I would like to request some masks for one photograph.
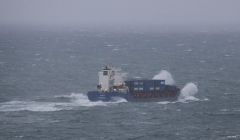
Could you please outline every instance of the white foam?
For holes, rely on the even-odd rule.
[[[73,93],[69,95],[65,95],[55,96],[55,98],[69,98],[70,100],[70,102],[46,102],[28,101],[12,101],[0,103],[0,111],[8,112],[9,111],[33,111],[42,112],[51,111],[70,110],[74,109],[77,107],[85,107],[102,106],[106,106],[110,104],[116,104],[124,102],[128,102],[126,100],[122,98],[117,98],[113,100],[115,101],[109,102],[105,102],[99,101],[95,102],[91,102],[85,94],[77,93]]]
[[[185,46],[185,44],[183,43],[179,43],[175,45],[179,47]]]
[[[124,99],[119,97],[120,98],[114,98],[114,101],[110,102],[105,102],[101,101],[91,102],[86,95],[82,94],[72,93],[72,94],[68,96],[71,98],[73,105],[74,106],[84,106],[88,107],[95,106],[105,106],[109,104],[115,104],[117,103],[128,102]]]
[[[200,101],[209,101],[209,99],[207,98],[205,98]]]
[[[178,103],[176,102],[164,101],[161,101],[156,103],[160,104],[165,105],[167,104],[169,104]]]
[[[187,83],[183,88],[181,91],[181,92],[177,101],[162,101],[157,103],[160,104],[164,105],[168,104],[181,103],[188,103],[190,100],[190,102],[195,101],[209,101],[209,99],[208,98],[200,99],[194,96],[198,93],[198,88],[196,84],[189,82],[191,83]]]
[[[169,85],[174,85],[175,83],[175,82],[170,72],[169,72],[165,70],[161,70],[158,74],[153,77],[154,80],[165,80],[165,83]]]
[[[103,46],[108,47],[112,47],[114,45],[110,44],[106,44]]]
[[[191,82],[189,83],[187,83],[181,91],[180,95],[179,96],[178,101],[175,102],[165,101],[158,102],[158,104],[163,104],[163,105],[167,104],[180,102],[185,103],[188,101],[208,101],[208,99],[206,98],[202,100],[199,99],[194,96],[196,95],[198,91],[198,86]],[[158,80],[165,80],[165,83],[169,85],[174,85],[175,83],[175,82],[170,72],[166,71],[167,70],[163,70],[158,73],[158,74],[153,77],[153,79]]]
[[[232,139],[239,139],[240,137],[240,135],[230,135],[232,136],[227,136],[227,138]]]
[[[80,94],[76,93],[72,93],[71,95],[63,95],[66,97],[71,99],[71,105],[74,106],[83,106],[87,107],[96,106],[106,106],[106,103],[101,101],[93,102],[90,101],[86,95],[79,93]]]
[[[38,53],[33,54],[36,56],[40,56],[42,54]]]
[[[225,109],[220,109],[221,112],[228,112],[230,110],[228,109],[223,108]]]
[[[181,102],[192,101],[199,101],[199,99],[194,96],[198,93],[198,88],[196,84],[189,82],[191,83],[187,83],[181,91],[180,95],[178,100]]]
[[[61,97],[68,98],[72,101],[68,104],[71,106],[84,106],[88,107],[95,106],[106,106],[108,104],[112,104],[117,103],[128,102],[125,99],[121,98],[115,98],[114,101],[110,102],[106,102],[100,101],[93,102],[88,99],[87,95],[80,93],[73,93],[69,95],[64,95],[54,96],[57,97]]]
[[[57,111],[62,109],[55,106],[60,105],[62,105],[62,103],[45,102],[26,101],[8,101],[10,102],[1,103],[0,106],[0,111],[25,111],[23,110],[28,111]]]
[[[119,51],[121,49],[117,48],[113,48],[115,49],[112,49],[112,51]]]
[[[187,49],[183,51],[189,52],[192,52],[192,49]]]
[[[223,55],[226,57],[230,57],[232,55],[228,54]]]
[[[25,136],[22,135],[18,135],[20,136],[14,136],[17,138],[23,138]]]
[[[222,93],[225,95],[231,95],[235,93],[233,93]]]

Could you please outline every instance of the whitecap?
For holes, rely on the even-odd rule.
[[[207,98],[203,98],[205,99],[201,99],[201,101],[209,101],[209,99]]]
[[[164,101],[161,101],[159,102],[156,103],[163,105],[170,104],[178,103],[176,102]]]
[[[197,101],[201,100],[195,97],[195,96],[198,92],[198,88],[196,84],[189,82],[191,83],[187,83],[183,88],[181,91],[178,101],[182,102],[193,101]]]
[[[186,45],[182,43],[178,43],[177,45],[176,43],[176,46],[181,47],[181,46],[185,46]]]
[[[225,109],[220,109],[221,112],[226,112],[230,110],[228,109],[223,108]]]
[[[5,102],[0,104],[0,111],[41,111],[39,112],[44,111],[58,111],[62,109],[60,108],[58,108],[57,105],[64,105],[61,103],[43,102],[27,101],[8,101],[10,102]]]
[[[121,49],[117,48],[113,48],[115,49],[112,49],[112,51],[119,51]]]
[[[70,110],[75,109],[78,107],[87,107],[102,106],[106,106],[112,104],[116,104],[120,103],[127,102],[125,99],[121,98],[114,98],[114,100],[110,102],[96,101],[98,102],[91,102],[85,94],[79,93],[73,93],[69,95],[62,95],[54,96],[54,98],[68,98],[69,100],[69,102],[48,102],[28,101],[20,101],[14,100],[16,101],[11,101],[0,103],[0,111],[6,112],[13,111],[26,111],[47,112],[51,111]]]
[[[113,104],[117,103],[128,102],[124,99],[119,97],[119,98],[117,97],[112,100],[114,101],[108,102],[98,101],[94,102],[90,101],[86,95],[85,94],[77,93],[79,94],[75,93],[73,93],[69,96],[72,100],[72,105],[75,106],[84,106],[88,107],[95,106],[105,106],[109,104]]]
[[[192,49],[187,49],[183,51],[189,52],[192,52]]]
[[[227,138],[232,139],[239,139],[240,137],[240,135],[230,135],[232,136],[227,136]]]
[[[38,53],[33,54],[36,56],[40,56],[42,54]]]
[[[233,93],[222,93],[225,95],[231,95],[235,93]]]
[[[226,57],[230,57],[232,55],[228,54],[223,55]]]
[[[14,136],[17,138],[23,138],[25,136],[22,135],[18,135],[20,136]]]
[[[112,47],[114,45],[110,44],[106,44],[103,46],[108,47]]]

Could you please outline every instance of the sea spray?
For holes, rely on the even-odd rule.
[[[71,102],[70,103],[69,105],[73,107],[76,106],[74,107],[79,106],[83,106],[87,107],[96,106],[106,106],[106,103],[100,101],[96,102],[93,102],[89,101],[88,97],[84,94],[80,93],[73,93],[69,95],[62,95],[65,96],[67,98],[69,98]]]
[[[181,93],[179,97],[179,101],[183,102],[191,100],[189,101],[199,101],[199,99],[195,97],[193,97],[197,94],[198,90],[198,89],[197,85],[191,82],[189,83],[188,83],[182,88]]]
[[[72,93],[69,95],[59,95],[54,97],[59,98],[61,98],[62,97],[70,99],[70,103],[68,105],[72,107],[83,106],[87,107],[100,106],[107,106],[109,104],[115,104],[124,102],[128,102],[126,100],[122,98],[118,98],[114,99],[115,100],[111,102],[107,102],[99,101],[93,102],[89,100],[86,94],[80,93]]]
[[[9,111],[35,111],[39,112],[54,111],[58,111],[63,109],[59,108],[61,106],[65,106],[65,103],[46,102],[27,101],[10,101],[6,102],[0,103],[0,111],[8,112]]]
[[[102,106],[106,106],[110,104],[116,104],[124,102],[128,102],[126,100],[122,98],[117,98],[113,100],[115,101],[109,102],[104,102],[100,101],[94,102],[89,101],[87,96],[85,95],[87,94],[77,93],[73,93],[69,95],[62,95],[54,96],[54,98],[59,101],[57,101],[51,102],[53,101],[38,102],[40,101],[12,101],[4,102],[0,103],[0,112],[19,111],[24,111],[43,112],[56,111],[65,110],[69,110],[76,109],[79,107],[87,107]],[[62,99],[68,99],[68,101],[67,102],[63,102]]]
[[[154,80],[165,80],[165,83],[169,85],[174,85],[175,83],[175,82],[172,75],[171,74],[171,73],[165,70],[161,70],[158,74],[153,77]]]
[[[113,68],[114,72],[115,72],[114,77],[114,84],[117,85],[122,85],[120,84],[124,83],[125,80],[127,76],[127,73],[122,72],[122,70],[121,69]]]

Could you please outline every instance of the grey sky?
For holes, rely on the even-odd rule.
[[[5,24],[30,24],[35,25],[39,24],[64,25],[79,25],[84,24],[97,25],[103,25],[107,24],[111,25],[120,24],[143,25],[174,24],[192,24],[190,25],[199,24],[211,24],[215,25],[222,24],[240,24],[240,0],[0,0],[0,23]]]

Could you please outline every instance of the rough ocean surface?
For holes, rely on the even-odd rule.
[[[88,31],[30,31],[1,29],[0,34],[0,140],[57,140],[61,139],[82,140],[120,140],[124,139],[153,140],[194,140],[198,139],[207,140],[235,140],[240,139],[240,76],[239,72],[240,66],[240,32],[151,32],[106,32],[100,31],[96,32]],[[106,103],[100,102],[89,102],[85,94],[90,90],[94,90],[97,83],[97,72],[106,64],[110,64],[126,72],[128,78],[166,78],[170,85],[174,83],[182,88],[178,102],[168,102],[132,103],[120,98],[115,102]]]

